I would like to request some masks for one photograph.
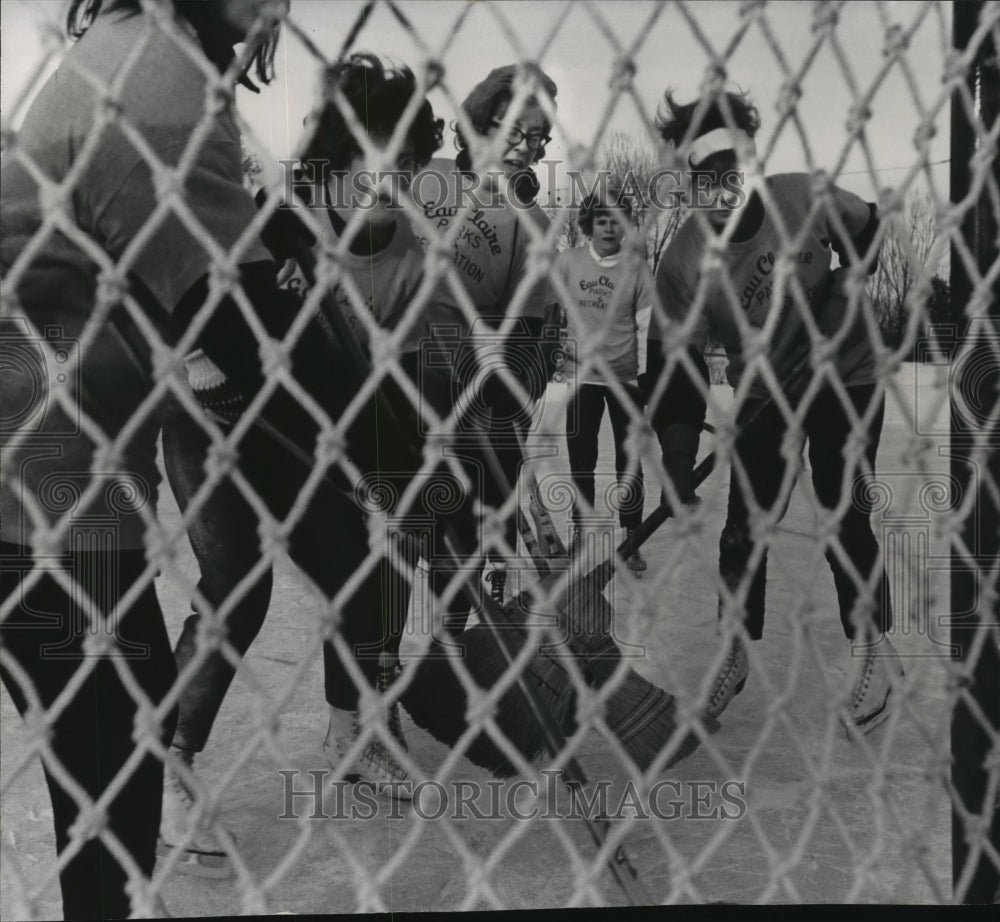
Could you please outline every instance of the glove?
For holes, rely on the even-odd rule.
[[[878,208],[874,203],[867,203],[869,210],[869,218],[864,228],[851,241],[854,250],[862,260],[865,256],[878,230],[880,223]],[[851,264],[852,260],[850,249],[842,239],[835,235],[831,242],[831,248],[837,253],[842,266],[847,266]],[[878,259],[877,255],[868,269],[868,275],[874,274],[878,267]]]

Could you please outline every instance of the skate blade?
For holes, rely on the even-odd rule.
[[[173,869],[176,873],[191,876],[213,879],[226,879],[233,876],[233,868],[229,856],[220,851],[209,851],[187,848],[182,850],[181,856]],[[177,848],[169,844],[159,837],[157,843],[156,851],[157,857],[167,859]]]
[[[861,721],[857,722],[841,720],[848,740],[853,741],[872,732],[886,722],[891,713],[891,689],[882,706]]]

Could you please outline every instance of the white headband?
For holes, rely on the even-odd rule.
[[[756,154],[756,147],[754,142],[747,133],[739,129],[731,129],[723,127],[708,132],[692,141],[687,160],[693,168],[713,154],[726,150],[733,150],[743,156]]]

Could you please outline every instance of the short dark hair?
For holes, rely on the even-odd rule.
[[[227,39],[220,0],[171,0],[176,15],[189,23],[195,31],[205,55],[222,73],[229,67],[235,56],[232,40]],[[274,77],[273,61],[278,39],[278,32],[276,28],[273,33],[259,45],[238,82],[255,92],[259,89],[247,75],[252,68],[258,80],[267,85]],[[66,19],[67,34],[74,39],[81,38],[102,10],[105,0],[71,0]],[[128,16],[137,15],[142,12],[141,0],[111,0],[107,7],[108,12],[121,12]]]
[[[412,70],[403,64],[388,69],[378,56],[368,53],[356,53],[327,69],[324,78],[324,103],[315,118],[312,133],[302,159],[327,161],[334,170],[344,170],[363,150],[330,95],[334,87],[338,86],[370,136],[390,137],[418,89],[416,78]],[[443,143],[444,120],[436,117],[431,103],[425,98],[409,127],[408,138],[413,143],[415,158],[424,167]]]
[[[592,236],[594,219],[601,215],[611,215],[619,213],[631,219],[633,211],[631,197],[623,195],[622,189],[609,188],[605,194],[600,194],[596,191],[588,195],[581,204],[578,216],[578,224],[582,232],[588,237]]]
[[[500,112],[508,106],[514,95],[514,84],[519,71],[532,74],[550,99],[555,100],[557,93],[557,87],[553,80],[535,64],[528,62],[521,65],[508,65],[493,69],[484,80],[477,84],[462,103],[461,108],[469,118],[475,131],[482,136],[487,135]],[[456,139],[460,154],[458,159],[460,168],[468,169],[471,164],[467,148],[469,144],[456,124]],[[542,159],[546,153],[543,147],[536,150],[535,161]],[[529,96],[527,102],[537,102],[537,96]]]
[[[702,98],[681,106],[677,101],[669,88],[665,93],[657,114],[656,126],[663,140],[678,145],[683,141],[701,108],[701,116],[698,120],[694,138],[718,128],[739,128],[752,138],[760,128],[760,114],[747,93],[741,90],[724,92],[733,119],[728,121],[717,96],[706,103]]]

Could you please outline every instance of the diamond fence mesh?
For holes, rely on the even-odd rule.
[[[96,23],[76,47],[49,30],[4,114],[3,349],[3,917],[46,917],[87,905],[88,876],[125,891],[135,914],[486,908],[691,902],[995,902],[1000,878],[997,581],[997,216],[997,3],[789,4],[245,4],[244,55],[227,66],[204,23],[173,18],[169,4],[143,1],[135,19]],[[241,70],[278,18],[277,93],[313,94],[293,159],[278,162],[233,101]],[[475,49],[509,48],[507,94],[491,105]],[[447,159],[424,100],[452,118],[460,166]],[[884,155],[885,122],[910,139],[906,164]],[[566,92],[604,59],[600,99]],[[686,80],[697,105],[679,116],[662,94]],[[751,91],[762,124],[750,126],[732,79]],[[357,52],[393,53],[413,70],[409,85],[401,72]]]

